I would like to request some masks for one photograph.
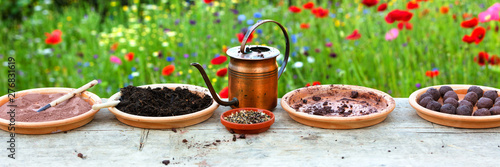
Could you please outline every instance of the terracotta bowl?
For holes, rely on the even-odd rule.
[[[41,122],[15,122],[15,133],[20,134],[46,134],[62,132],[74,129],[82,126],[90,122],[94,117],[98,110],[92,110],[92,109],[87,112],[77,116],[65,119],[53,121]],[[56,93],[68,93],[76,89],[68,88],[39,88],[35,89],[32,89],[16,92],[16,99],[29,93],[51,94]],[[85,101],[86,101],[91,105],[98,104],[102,103],[101,98],[94,94],[85,90],[81,95]],[[0,128],[5,131],[8,131],[10,120],[0,119]],[[8,94],[0,97],[0,106],[6,104],[9,100]]]
[[[487,128],[500,127],[500,115],[486,116],[467,116],[448,114],[435,111],[427,109],[421,106],[417,103],[417,99],[431,87],[426,87],[428,88],[423,88],[412,93],[409,98],[409,102],[412,107],[416,109],[418,115],[422,118],[426,120],[437,124],[454,127],[463,128]],[[451,87],[452,87],[457,94],[460,100],[462,100],[466,94],[469,87],[474,85],[446,85]],[[489,87],[479,86],[483,91],[492,90],[496,90],[500,92],[500,89],[493,88]],[[431,86],[439,90],[440,87],[445,85],[440,85],[438,86]],[[438,102],[442,103],[442,97]],[[478,107],[474,107],[474,111],[476,111]]]
[[[219,107],[218,103],[213,100],[212,104],[207,108],[203,110],[188,114],[176,116],[164,117],[151,117],[134,115],[123,112],[114,107],[108,107],[109,111],[115,115],[118,120],[128,125],[141,128],[154,129],[158,129],[179,128],[188,126],[196,124],[202,122],[206,120],[212,116],[214,111]],[[177,87],[186,88],[192,92],[202,96],[206,95],[211,96],[208,89],[201,87],[192,85],[184,84],[154,84],[150,85],[137,86],[140,87],[145,88],[149,87],[153,88],[162,87],[167,87],[171,89],[175,89]],[[119,92],[109,98],[109,100],[120,100]]]
[[[300,123],[311,126],[316,127],[330,129],[352,129],[370,126],[382,122],[395,107],[395,101],[391,96],[381,91],[365,87],[348,85],[319,85],[317,86],[311,86],[294,90],[284,95],[281,101],[281,105],[288,113],[291,118]],[[291,106],[305,99],[310,99],[314,96],[321,96],[324,98],[332,100],[336,100],[344,98],[350,98],[351,92],[353,91],[357,91],[359,95],[356,99],[359,101],[367,101],[376,103],[378,100],[378,104],[371,104],[377,106],[377,112],[366,115],[348,117],[324,116],[314,115],[296,110]]]
[[[268,110],[264,109],[252,108],[239,108],[235,109],[229,110],[223,113],[220,118],[221,122],[226,128],[227,130],[231,132],[232,131],[239,134],[255,134],[267,131],[270,127],[275,121],[275,117],[273,113]],[[254,124],[240,124],[231,122],[224,120],[224,117],[226,117],[236,112],[242,111],[243,110],[250,110],[259,112],[263,112],[271,117],[271,119],[265,122]]]

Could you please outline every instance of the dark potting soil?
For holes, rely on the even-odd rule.
[[[203,110],[204,109],[209,107],[212,103],[212,99],[208,94],[202,97],[189,91],[190,90],[178,87],[173,90],[165,87],[163,88],[157,88],[151,89],[150,87],[146,88],[141,88],[133,86],[128,86],[120,89],[122,94],[120,101],[116,108],[124,112],[135,115],[144,116],[158,117],[175,116],[188,114]]]

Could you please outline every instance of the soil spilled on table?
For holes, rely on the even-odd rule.
[[[193,113],[209,107],[212,103],[212,99],[208,94],[202,97],[185,89],[178,87],[173,90],[165,87],[163,88],[157,88],[151,89],[150,87],[146,88],[141,88],[133,86],[128,86],[120,89],[122,94],[119,104],[115,107],[126,113],[142,116],[158,117],[162,117],[182,115]]]

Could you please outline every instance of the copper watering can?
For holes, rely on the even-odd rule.
[[[290,47],[289,37],[284,27],[278,22],[271,20],[262,20],[251,27],[247,32],[240,46],[235,47],[228,49],[226,53],[230,58],[228,69],[228,78],[229,86],[228,99],[233,99],[230,101],[222,101],[216,93],[208,77],[200,64],[196,63],[191,63],[191,65],[196,67],[200,72],[215,101],[221,105],[227,106],[231,106],[232,108],[251,107],[273,110],[277,106],[278,90],[278,80],[284,71],[289,57]],[[281,29],[286,40],[286,46],[284,62],[279,71],[276,58],[280,53],[278,49],[271,47],[256,45],[245,45],[250,34],[259,26],[268,22],[272,22],[277,24]]]

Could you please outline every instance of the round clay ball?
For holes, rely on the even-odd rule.
[[[456,109],[459,105],[459,103],[456,99],[452,98],[449,98],[445,100],[444,103],[445,104],[450,104],[454,106]]]
[[[450,114],[456,114],[456,108],[451,104],[446,104],[442,105],[442,106],[440,110],[440,112]]]
[[[453,98],[457,100],[459,100],[457,93],[456,93],[453,91],[450,91],[446,92],[443,98],[443,100],[445,100],[449,98]]]
[[[426,97],[422,99],[419,103],[421,106],[426,107],[427,105],[430,101],[435,101],[430,97]]]
[[[430,101],[427,105],[426,108],[434,111],[440,111],[440,110],[442,106],[439,102],[434,101]]]
[[[479,96],[477,97],[482,97],[483,95],[483,90],[477,86],[473,86],[469,87],[469,88],[467,92],[474,92]]]
[[[499,101],[495,103],[494,106],[500,106],[500,101]]]
[[[489,90],[485,92],[484,93],[483,97],[489,98],[493,101],[495,101],[498,97],[498,92],[495,90]]]
[[[459,115],[466,115],[470,116],[472,115],[472,111],[473,111],[471,107],[466,105],[462,105],[464,106],[459,106],[456,110],[456,114]]]
[[[481,108],[488,108],[488,109],[492,107],[493,106],[493,102],[490,98],[482,97],[478,100],[478,101],[476,106],[480,109]]]
[[[483,108],[476,110],[473,114],[473,116],[487,116],[491,115],[490,111],[489,110],[485,108]]]
[[[491,110],[489,110],[492,116],[493,115],[500,115],[500,106],[495,106],[491,108],[489,109]]]
[[[500,97],[499,97],[495,99],[495,103],[499,102],[500,101]]]
[[[418,98],[418,102],[420,102],[423,98],[427,97],[431,97],[432,99],[432,95],[428,93],[424,93]]]
[[[474,92],[469,92],[465,95],[463,100],[466,100],[472,103],[472,104],[476,104],[479,98],[477,94]]]
[[[441,95],[437,89],[433,88],[428,88],[430,89],[427,89],[426,93],[428,93],[432,95],[432,97],[435,101],[440,100],[438,99],[442,96]]]
[[[439,90],[441,97],[444,97],[445,93],[449,91],[453,91],[453,89],[449,86],[441,86],[439,89]]]
[[[468,107],[473,108],[474,105],[470,102],[466,100],[463,100],[459,102],[459,107],[462,106],[470,106]]]

